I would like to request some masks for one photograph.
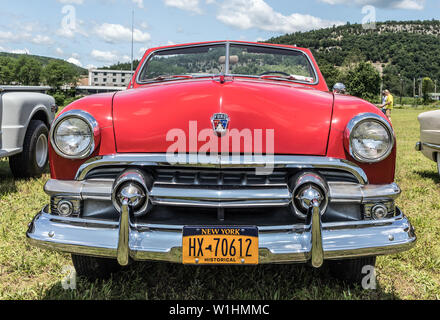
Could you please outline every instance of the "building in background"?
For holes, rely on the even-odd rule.
[[[127,87],[131,79],[134,72],[122,70],[110,70],[91,69],[89,72],[89,86],[106,87]]]
[[[440,93],[431,93],[429,94],[431,98],[431,99],[436,101],[440,101]]]

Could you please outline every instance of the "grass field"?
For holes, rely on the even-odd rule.
[[[7,161],[0,159],[0,299],[215,299],[387,299],[440,299],[440,181],[435,164],[413,149],[419,138],[419,125],[416,119],[421,110],[396,109],[392,115],[398,143],[397,182],[403,191],[398,203],[415,227],[418,238],[417,246],[409,252],[378,258],[377,269],[378,286],[376,290],[364,290],[359,287],[350,287],[330,277],[326,269],[316,270],[308,266],[296,265],[244,267],[203,267],[175,265],[163,263],[137,263],[107,281],[88,282],[83,279],[78,280],[77,290],[64,290],[61,284],[64,268],[71,265],[70,256],[37,249],[27,244],[25,237],[27,226],[33,217],[49,200],[43,191],[43,186],[49,177],[48,173],[40,179],[28,181],[14,181],[11,176]]]

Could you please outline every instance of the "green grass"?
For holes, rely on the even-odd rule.
[[[397,181],[403,192],[397,203],[415,226],[418,239],[416,247],[410,251],[395,255],[379,257],[377,265],[378,286],[376,290],[364,290],[359,287],[350,287],[332,278],[326,269],[316,270],[306,265],[275,265],[251,267],[204,267],[175,265],[164,263],[135,263],[126,270],[107,281],[88,282],[83,279],[79,279],[77,290],[67,291],[62,288],[63,268],[71,265],[70,256],[38,249],[27,244],[25,237],[27,225],[38,211],[49,201],[42,187],[49,177],[48,173],[40,179],[25,181],[14,181],[11,176],[7,161],[0,159],[0,299],[215,299],[403,299],[440,299],[440,182],[435,163],[423,157],[414,147],[419,138],[419,125],[416,119],[421,110],[396,109],[392,114],[398,142]]]

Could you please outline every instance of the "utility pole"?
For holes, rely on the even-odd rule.
[[[401,88],[400,93],[400,105],[402,105],[402,101],[403,87],[403,80],[401,75],[399,72],[399,76],[398,74],[400,81],[401,86],[400,90]]]
[[[132,31],[131,48],[131,74],[133,74],[133,66],[134,60],[133,62],[134,56],[134,8],[132,11]]]
[[[414,77],[413,79],[413,98],[415,98],[416,94],[416,81]]]

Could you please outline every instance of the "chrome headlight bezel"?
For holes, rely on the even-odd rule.
[[[349,122],[346,128],[344,136],[345,140],[344,144],[346,149],[353,158],[357,161],[363,163],[377,163],[382,161],[390,155],[393,150],[395,143],[395,138],[394,131],[389,122],[379,115],[374,113],[364,113],[356,116]],[[366,122],[374,122],[380,125],[385,129],[388,134],[389,143],[386,152],[379,157],[375,158],[368,158],[364,157],[356,152],[356,150],[353,146],[353,135],[356,130],[359,126]]]
[[[91,156],[100,142],[100,129],[98,123],[94,117],[86,111],[80,110],[69,110],[61,115],[56,119],[52,125],[50,132],[50,139],[51,145],[55,152],[61,157],[68,159],[85,159]],[[59,147],[56,142],[55,136],[57,132],[57,130],[61,123],[72,118],[76,118],[86,123],[89,129],[91,137],[91,140],[89,144],[86,149],[75,155],[70,155],[63,152]]]

